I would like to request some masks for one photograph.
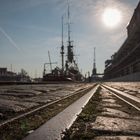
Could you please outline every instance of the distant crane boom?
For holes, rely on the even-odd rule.
[[[48,50],[48,54],[50,66],[51,72],[52,70],[52,65],[50,56],[50,52]]]

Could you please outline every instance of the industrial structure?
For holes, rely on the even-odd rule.
[[[93,65],[92,74],[90,80],[91,82],[95,82],[103,80],[102,79],[103,74],[101,73],[97,73],[96,62],[96,48],[94,48],[94,52],[93,55],[94,53],[93,58]]]
[[[95,51],[95,47],[94,49],[94,53],[93,66],[92,75],[93,77],[96,76],[97,72],[96,67],[96,60]]]
[[[111,59],[105,61],[104,79],[106,80],[117,81],[140,81],[140,1],[136,9],[135,10],[133,15],[128,26],[127,27],[127,34],[128,34],[127,38],[123,44],[118,51],[111,56]]]

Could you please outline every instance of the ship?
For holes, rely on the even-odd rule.
[[[62,60],[61,64],[62,64],[61,68],[60,68],[56,66],[53,70],[52,68],[52,64],[56,64],[56,62],[51,62],[50,53],[48,52],[49,59],[49,63],[44,63],[43,77],[43,81],[81,81],[83,76],[82,75],[79,70],[78,65],[76,62],[74,52],[73,48],[74,50],[73,41],[71,39],[71,31],[70,24],[71,26],[70,19],[70,11],[69,2],[68,4],[68,10],[67,14],[68,18],[68,22],[67,24],[68,30],[67,53],[67,58],[65,62],[64,61],[64,57],[65,53],[64,50],[65,46],[64,48],[63,33],[63,18],[64,18],[62,15],[62,43],[60,52],[61,56],[61,60]],[[50,65],[50,71],[48,74],[46,71],[46,65]]]

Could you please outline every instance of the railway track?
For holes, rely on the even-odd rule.
[[[34,109],[23,114],[10,119],[0,124],[0,130],[3,130],[5,127],[7,132],[7,128],[9,129],[9,126],[12,126],[10,129],[11,130],[13,131],[13,125],[15,128],[18,122],[20,125],[18,124],[18,127],[22,126],[23,128],[24,124],[20,122],[27,122],[25,121],[26,119],[24,118],[28,118],[32,117],[28,122],[29,124],[32,119],[34,123],[38,123],[35,121],[37,120],[36,115],[41,114],[37,112],[46,112],[46,109],[49,113],[50,112],[52,111],[47,109],[51,106],[58,106],[62,104],[60,103],[69,98],[73,99],[73,97],[79,95],[84,92],[87,93],[91,89],[97,86],[98,86],[100,90],[96,93],[95,102],[100,102],[96,104],[98,106],[96,110],[97,116],[93,113],[96,117],[96,121],[95,121],[93,126],[92,127],[93,122],[92,121],[90,127],[91,125],[90,131],[96,132],[97,134],[101,132],[104,135],[108,134],[109,136],[114,135],[127,135],[140,136],[139,129],[139,122],[138,124],[139,118],[138,118],[140,111],[140,98],[136,97],[131,94],[124,92],[112,87],[108,86],[103,83],[101,84],[97,84],[93,86],[85,87],[74,92],[70,95],[64,97],[58,100],[53,101],[53,102],[46,104],[43,105]],[[125,128],[122,123],[128,123],[128,129],[127,131],[127,127]],[[23,136],[27,135],[30,130],[34,130],[34,128],[31,129],[26,131],[27,132],[23,134]],[[133,126],[131,130],[129,132],[129,124]],[[136,127],[131,124],[135,124],[136,123],[138,128],[134,128]],[[19,133],[23,131],[23,129],[19,129]],[[133,115],[133,113],[137,113],[137,116]],[[81,96],[74,100],[76,101],[78,98],[82,97]],[[15,133],[16,137],[17,133]],[[117,114],[122,113],[119,115]],[[4,140],[4,136],[3,139],[1,140]],[[131,110],[128,109],[131,108]],[[99,100],[98,98],[99,95]],[[67,107],[66,105],[65,108]],[[42,124],[44,123],[43,121]],[[108,122],[110,123],[105,123]],[[12,139],[7,139],[10,140]]]
[[[127,93],[121,91],[117,89],[111,87],[104,84],[98,84],[102,87],[100,88],[103,88],[107,90],[112,94],[123,101],[135,108],[136,110],[140,111],[140,99]],[[89,87],[87,87],[81,90],[77,91],[70,95],[68,95],[62,98],[51,102],[40,106],[34,109],[22,114],[7,120],[1,123],[0,122],[0,127],[5,126],[3,125],[7,125],[7,124],[20,119],[27,116],[32,114],[38,111],[42,110],[47,107],[58,102],[68,98],[79,93],[79,92],[83,92],[89,89]]]
[[[42,105],[27,112],[12,118],[5,121],[1,123],[0,122],[0,127],[1,127],[8,124],[9,123],[13,122],[17,120],[21,120],[20,119],[25,117],[29,115],[31,115],[38,111],[42,110],[49,106],[61,101],[73,96],[80,93],[88,91],[88,90],[92,88],[90,87],[86,87],[83,89],[79,89],[71,94],[61,98],[62,99],[58,99],[49,103]]]
[[[74,102],[80,98],[87,93],[96,86],[95,84],[93,85],[88,85],[84,87],[78,89],[69,95],[66,95],[66,96],[46,104],[42,105],[31,110],[27,112],[12,118],[4,121],[1,123],[0,124],[0,134],[1,140],[8,140],[21,139],[28,134],[33,130],[37,128],[56,115],[67,107]]]
[[[114,140],[119,139],[121,140],[126,139],[133,139],[131,140],[139,139],[140,133],[140,122],[139,124],[140,118],[140,101],[139,96],[134,96],[133,97],[131,93],[126,93],[125,86],[122,88],[124,88],[124,92],[121,91],[107,85],[103,83],[100,83],[99,86],[100,87],[98,92],[94,95],[86,106],[83,110],[79,116],[77,120],[72,126],[69,132],[71,132],[71,137],[75,138],[76,139],[82,139],[82,137],[88,137],[89,139],[102,140],[108,140],[110,139]],[[135,95],[140,93],[136,92],[136,93],[132,94]],[[88,124],[86,125],[83,124]]]
[[[112,94],[123,101],[128,104],[134,108],[138,111],[140,111],[140,98],[133,96],[128,93],[126,93],[117,89],[104,84],[100,84],[101,87],[107,90]]]

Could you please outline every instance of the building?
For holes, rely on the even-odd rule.
[[[0,68],[0,78],[2,76],[6,76],[7,74],[7,68]]]
[[[23,69],[20,70],[22,71],[18,73],[18,74],[11,71],[8,71],[7,68],[0,68],[0,82],[6,82],[4,81],[13,82],[31,82],[31,80],[29,76],[25,70]]]
[[[117,81],[140,81],[140,1],[136,9],[135,10],[133,15],[128,26],[127,27],[127,34],[128,34],[127,38],[118,51],[111,56],[111,59],[105,61],[104,79],[107,80],[111,79]]]
[[[13,81],[14,80],[15,82],[17,74],[13,72],[9,71],[7,71],[7,68],[0,68],[0,81]]]

